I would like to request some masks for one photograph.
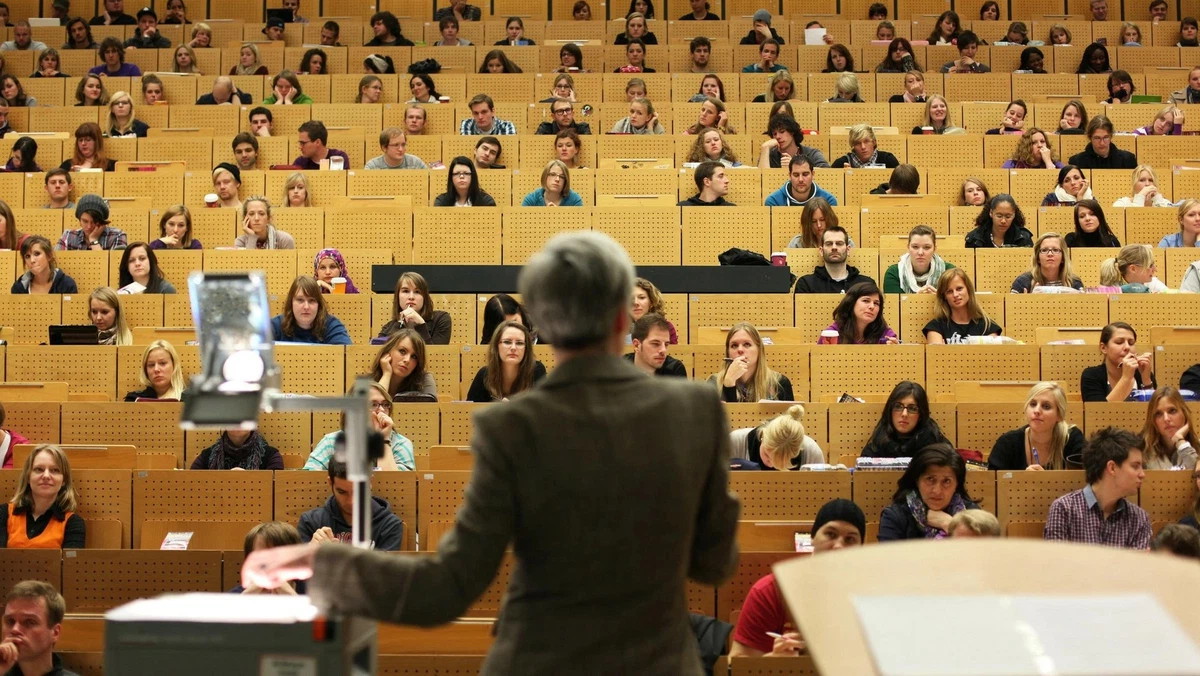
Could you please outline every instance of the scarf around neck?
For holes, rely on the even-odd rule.
[[[914,273],[909,253],[905,253],[901,257],[898,264],[898,270],[900,279],[901,291],[905,293],[916,293],[924,286],[936,286],[940,277],[946,271],[945,260],[935,253],[930,263],[930,268],[925,275],[919,276]]]
[[[866,162],[859,161],[856,154],[852,151],[847,156],[850,163],[853,168],[861,168],[865,166],[877,164],[879,150],[877,148],[868,159]]]
[[[208,469],[221,469],[226,470],[238,467],[247,470],[255,470],[263,468],[266,451],[266,442],[256,430],[250,436],[244,444],[240,446],[233,444],[226,434],[222,433],[218,441],[211,449],[208,460]]]
[[[1093,199],[1092,192],[1090,186],[1085,190],[1085,193],[1078,198],[1069,194],[1061,186],[1057,186],[1054,191],[1054,193],[1060,203],[1074,204],[1081,199]]]
[[[928,525],[927,520],[928,509],[917,490],[909,490],[905,497],[908,509],[917,522],[923,529],[926,539],[944,539],[949,535],[944,531]],[[950,503],[944,511],[952,516],[965,509],[966,505],[961,495],[956,492]]]

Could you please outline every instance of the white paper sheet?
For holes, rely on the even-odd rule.
[[[277,624],[288,624],[311,621],[318,615],[318,611],[307,596],[259,594],[245,595],[222,593],[188,593],[137,600],[109,611],[105,616],[106,620],[119,621],[181,621],[207,623],[246,624],[262,623]]]

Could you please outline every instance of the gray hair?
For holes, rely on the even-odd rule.
[[[634,278],[633,265],[624,249],[609,236],[594,230],[558,234],[523,267],[518,279],[518,286],[526,308],[539,332],[553,345],[569,348],[591,347],[609,338],[618,315],[628,310]]]

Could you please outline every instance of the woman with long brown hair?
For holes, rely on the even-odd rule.
[[[507,320],[499,325],[493,333],[489,342],[486,365],[477,372],[468,391],[467,400],[474,402],[486,402],[503,401],[531,387],[547,375],[543,364],[534,357],[533,338],[528,329],[518,321]]]

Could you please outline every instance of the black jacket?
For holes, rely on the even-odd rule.
[[[438,207],[454,207],[456,199],[456,195],[447,192],[441,194],[436,197],[433,206]],[[472,206],[485,207],[492,207],[496,206],[495,200],[487,193],[481,192],[479,197],[478,204],[472,202]]]
[[[194,105],[218,105],[212,93],[210,92],[199,97]],[[249,93],[238,91],[233,95],[243,104],[248,104],[252,103],[252,97]]]
[[[802,276],[796,284],[795,293],[844,293],[851,286],[860,282],[874,282],[873,278],[860,274],[858,269],[853,266],[847,266],[848,275],[846,279],[838,281],[831,278],[824,266],[816,266],[812,274]]]
[[[1115,143],[1111,145],[1108,157],[1103,158],[1096,154],[1089,142],[1082,152],[1070,157],[1069,163],[1080,168],[1099,169],[1134,169],[1138,163],[1136,157],[1133,153],[1118,149]]]
[[[547,121],[539,124],[535,132],[538,135],[556,135],[560,129],[554,121]],[[592,134],[589,123],[574,122],[572,126],[577,134],[582,135],[588,135]]]
[[[698,193],[684,200],[677,202],[677,206],[708,207],[728,207],[737,206],[733,203],[729,202],[723,197],[718,197],[714,202],[706,202],[699,199],[700,195]]]
[[[1190,390],[1194,392],[1200,393],[1200,363],[1190,367],[1182,374],[1180,382],[1180,389],[1185,390]]]
[[[978,226],[965,236],[965,247],[970,248],[996,248],[993,243],[990,226]],[[1011,227],[1005,234],[1005,247],[1033,247],[1032,233],[1024,227]]]
[[[655,370],[655,376],[667,376],[688,378],[688,374],[685,366],[681,361],[668,355],[665,360],[662,366]],[[625,353],[624,358],[631,363],[634,361],[634,353]]]
[[[925,539],[924,528],[918,523],[905,503],[894,502],[883,510],[880,519],[878,538],[879,542],[910,539]],[[968,500],[964,500],[967,509],[977,509],[978,505]]]
[[[996,441],[988,457],[988,470],[1025,470],[1028,465],[1025,450],[1025,435],[1028,425],[1002,434]],[[1085,439],[1079,428],[1072,426],[1069,430],[1063,453],[1065,469],[1082,469],[1081,460]],[[1039,456],[1039,460],[1044,460],[1044,457]]]
[[[757,31],[752,29],[741,39],[739,44],[746,45],[756,45],[760,44]],[[770,32],[773,39],[781,45],[783,45],[784,41],[782,37],[780,37],[775,28],[771,27]]]
[[[114,19],[107,25],[137,25],[137,20],[131,15],[122,12],[116,14]],[[88,23],[93,26],[100,26],[105,25],[104,12],[91,19]]]
[[[403,522],[390,509],[387,501],[372,495],[372,520],[371,529],[374,549],[382,551],[399,551],[403,542]],[[331,496],[323,506],[305,512],[299,519],[298,530],[304,543],[311,541],[314,532],[323,527],[330,527],[335,535],[339,536],[343,534],[349,535],[351,527],[344,519],[335,498]]]

